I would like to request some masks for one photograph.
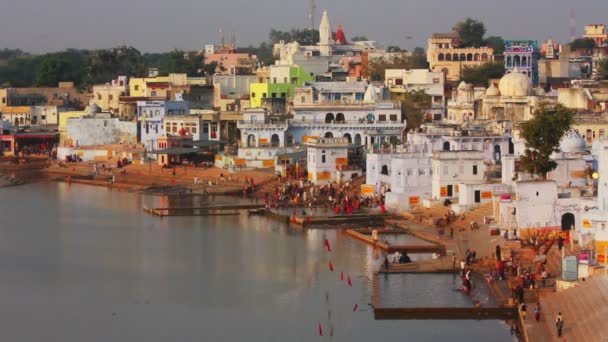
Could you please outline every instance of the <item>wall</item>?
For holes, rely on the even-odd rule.
[[[84,117],[80,118],[72,118],[67,121],[67,141],[69,145],[70,141],[74,146],[92,146],[123,143],[135,143],[137,134],[137,125],[133,122],[123,122],[116,118],[89,118]]]
[[[448,152],[435,152],[433,156],[433,163],[432,190],[433,198],[437,199],[448,197],[458,197],[458,184],[464,183],[471,184],[481,184],[484,180],[484,176],[485,166],[483,162],[482,152],[474,151],[450,151]],[[451,185],[452,187],[452,195],[450,196],[444,192],[442,194],[442,188],[446,188]],[[476,174],[473,173],[474,166],[478,166]]]
[[[36,122],[37,125],[57,125],[59,120],[58,119],[59,115],[57,106],[33,106],[31,113],[32,118],[32,122]]]
[[[84,111],[68,111],[64,112],[59,112],[59,121],[58,130],[60,134],[60,145],[65,145],[67,142],[67,123],[69,119],[74,118],[79,118],[88,114]]]

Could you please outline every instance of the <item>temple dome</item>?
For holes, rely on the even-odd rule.
[[[531,92],[531,83],[529,78],[515,69],[514,71],[502,77],[499,83],[499,91],[502,96],[511,97],[516,97],[529,96]]]
[[[488,89],[486,90],[485,95],[488,96],[499,96],[500,94],[500,92],[498,88],[492,83]]]
[[[567,153],[580,153],[586,151],[586,144],[585,139],[581,136],[574,130],[570,130],[564,134],[560,141],[560,151]]]

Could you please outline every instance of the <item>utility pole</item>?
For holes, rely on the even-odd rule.
[[[310,0],[309,16],[310,24],[311,22],[310,30],[314,30],[315,28],[315,17],[316,5],[315,0]]]

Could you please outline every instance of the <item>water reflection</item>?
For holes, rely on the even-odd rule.
[[[180,203],[202,203],[202,199],[153,197],[78,185],[39,183],[21,187],[0,189],[0,287],[0,316],[5,340],[31,341],[48,340],[71,341],[201,341],[231,341],[247,339],[258,341],[309,341],[317,338],[317,323],[334,327],[334,341],[367,341],[377,337],[432,341],[469,339],[472,330],[481,339],[510,340],[508,332],[499,322],[376,322],[368,306],[371,294],[370,278],[382,258],[375,257],[373,249],[333,230],[304,230],[255,216],[177,217],[159,218],[144,214],[141,207]],[[340,277],[340,271],[352,279],[352,288]],[[331,254],[323,245],[325,238],[331,243]],[[213,204],[229,200],[223,198],[215,198]],[[356,303],[360,309],[356,312],[351,311]],[[330,260],[336,269],[329,271]]]

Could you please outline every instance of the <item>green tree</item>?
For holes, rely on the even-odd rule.
[[[398,46],[388,46],[386,50],[388,52],[398,52],[402,51],[400,47]]]
[[[302,45],[315,45],[319,40],[319,30],[303,29],[292,29],[289,31],[284,31],[272,29],[269,34],[269,39],[271,44],[275,44],[283,40],[286,43],[295,41]]]
[[[505,71],[504,64],[500,62],[488,62],[475,67],[465,67],[463,71],[461,80],[467,83],[471,83],[478,86],[488,86],[489,80],[492,79],[500,78],[504,75]]]
[[[401,55],[390,59],[386,58],[373,58],[369,60],[365,71],[364,72],[364,76],[374,81],[383,81],[385,78],[385,69],[427,69],[428,67],[424,53],[415,52],[410,55],[405,51]]]
[[[86,81],[87,85],[95,84],[106,83],[120,75],[126,75],[132,77],[142,77],[145,75],[146,67],[143,57],[139,51],[132,47],[120,46],[112,49],[106,49],[93,51],[89,58]]]
[[[194,76],[199,75],[203,65],[203,59],[202,55],[194,51],[188,52],[176,49],[168,53],[162,54],[158,62],[159,74],[166,76],[172,73],[184,73],[190,76]]]
[[[599,63],[598,67],[599,75],[600,79],[604,79],[604,80],[608,79],[608,58],[603,58]]]
[[[480,21],[471,18],[467,18],[466,20],[459,22],[453,27],[453,31],[458,33],[460,37],[461,42],[460,47],[478,47],[483,46],[484,42],[483,38],[486,32],[486,29],[484,23]]]
[[[406,130],[409,131],[420,127],[424,121],[425,110],[431,107],[432,100],[430,95],[426,94],[423,90],[413,90],[405,94],[405,99],[401,101],[401,110],[402,116],[406,121]]]
[[[520,136],[524,139],[526,148],[523,156],[520,158],[522,167],[531,174],[538,175],[541,179],[546,180],[547,173],[553,170],[557,167],[557,163],[551,159],[551,155],[558,150],[561,138],[570,128],[573,118],[573,112],[569,109],[560,104],[554,105],[543,103],[534,111],[534,118],[524,123],[521,130]]]
[[[365,36],[356,36],[351,39],[353,42],[362,41],[368,41],[368,38]]]
[[[585,38],[580,38],[573,40],[570,44],[570,46],[572,50],[581,49],[592,49],[596,47],[596,43],[593,39]]]
[[[504,54],[504,47],[505,43],[503,38],[499,36],[490,36],[490,37],[485,38],[484,45],[490,47],[494,49],[494,55],[495,55],[499,56]]]
[[[57,86],[58,83],[64,81],[69,81],[70,67],[69,63],[64,60],[53,57],[48,57],[44,59],[44,60],[36,76],[36,86],[41,86],[52,87]]]

